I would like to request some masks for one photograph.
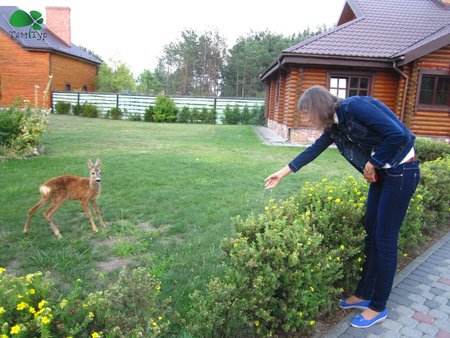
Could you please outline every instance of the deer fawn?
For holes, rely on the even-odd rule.
[[[41,185],[40,190],[41,197],[38,203],[29,210],[24,228],[22,233],[28,233],[31,217],[40,209],[51,202],[50,208],[44,212],[44,217],[48,222],[54,233],[57,238],[61,238],[60,232],[52,220],[51,217],[56,210],[68,199],[79,200],[90,221],[94,232],[99,232],[94,222],[92,214],[88,205],[90,201],[97,215],[101,225],[106,228],[98,209],[96,201],[101,192],[100,184],[101,180],[100,161],[98,158],[95,164],[89,159],[87,163],[90,170],[90,178],[84,178],[72,175],[65,175],[53,178]]]

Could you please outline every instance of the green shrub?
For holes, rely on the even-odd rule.
[[[153,120],[156,122],[175,122],[177,117],[177,110],[176,106],[174,102],[170,97],[166,96],[158,96],[156,99],[153,115]]]
[[[82,107],[82,116],[92,118],[97,118],[99,113],[97,106],[96,106],[93,104],[92,104],[85,102]]]
[[[144,117],[144,121],[149,122],[153,122],[154,111],[154,107],[153,106],[149,106],[149,107],[145,109]]]
[[[190,116],[190,123],[201,123],[201,113],[198,108],[195,107],[191,109]]]
[[[245,332],[244,336],[303,336],[311,332],[317,319],[332,311],[339,293],[350,294],[359,278],[364,258],[363,250],[365,237],[364,222],[368,184],[361,178],[355,179],[352,175],[336,181],[323,180],[315,183],[307,182],[295,195],[277,203],[271,199],[261,214],[243,219],[237,218],[234,225],[236,236],[230,239],[225,239],[222,244],[225,253],[227,270],[224,279],[212,278],[204,292],[197,290],[190,295],[192,306],[187,315],[188,330],[195,335],[225,337]],[[425,234],[440,225],[445,225],[449,215],[450,191],[450,156],[421,164],[422,180],[409,206],[408,212],[400,231],[399,250],[400,257],[420,247],[426,238]]]
[[[142,117],[141,114],[137,113],[133,113],[129,115],[128,120],[133,121],[142,121]]]
[[[20,108],[16,107],[11,107],[4,109],[0,109],[0,145],[10,146],[15,138],[21,133],[22,120],[25,114]]]
[[[107,113],[107,116],[112,119],[119,120],[122,118],[123,114],[123,113],[121,109],[117,107],[112,107],[114,108],[109,109]]]
[[[240,120],[241,124],[242,124],[246,125],[251,124],[252,117],[251,114],[249,107],[246,104],[241,111],[241,116]]]
[[[266,124],[265,115],[265,106],[259,106],[255,105],[252,107],[251,114],[251,120],[250,124],[255,125],[264,125]]]
[[[211,124],[216,124],[217,115],[217,111],[214,109],[210,109],[207,116],[207,120],[206,123]]]
[[[29,106],[23,108],[19,107],[22,102],[18,101],[9,107],[5,108],[0,108],[0,159],[27,156],[33,154],[39,154],[42,150],[41,140],[43,133],[47,130],[48,118],[48,114],[45,110],[35,109]]]
[[[72,107],[72,113],[77,116],[82,115],[83,110],[83,106],[78,102],[75,106]]]
[[[227,104],[224,110],[224,123],[227,124],[234,125],[239,124],[240,120],[240,112],[239,107],[240,106],[236,105],[233,107],[232,107],[228,104]]]
[[[174,315],[170,308],[170,299],[163,299],[160,294],[160,281],[143,268],[130,271],[123,270],[119,275],[118,280],[103,291],[98,291],[86,295],[81,280],[75,281],[74,286],[67,295],[60,295],[56,293],[50,280],[49,276],[44,276],[39,272],[22,277],[17,277],[5,273],[5,269],[0,267],[0,317],[2,324],[0,328],[0,333],[4,335],[16,334],[20,337],[92,337],[96,336],[115,337],[156,337],[168,332],[171,319]]]
[[[427,231],[433,231],[434,228],[448,225],[448,220],[450,200],[450,174],[450,155],[445,155],[445,158],[439,158],[433,161],[429,161],[421,164],[421,184],[418,189],[418,193],[422,196],[423,201],[423,205],[420,211],[424,213],[425,218],[424,221],[428,229]]]
[[[189,123],[191,118],[191,115],[190,108],[186,106],[183,106],[180,112],[178,113],[177,120],[178,123]]]
[[[416,156],[420,162],[432,161],[438,158],[442,158],[445,154],[450,155],[450,145],[442,142],[438,142],[430,139],[422,138],[417,138],[415,144]]]
[[[59,114],[69,114],[71,110],[71,103],[62,101],[60,101],[55,104],[55,111]]]

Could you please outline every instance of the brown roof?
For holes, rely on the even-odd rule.
[[[276,63],[272,64],[261,76],[262,80],[271,74],[279,64],[288,62],[301,63],[306,58],[334,58],[347,61],[352,60],[361,62],[370,61],[375,64],[388,63],[392,65],[392,61],[397,61],[400,66],[446,45],[450,44],[450,5],[444,5],[437,0],[347,0],[338,22],[338,26],[331,30],[307,40],[301,42],[283,51]]]

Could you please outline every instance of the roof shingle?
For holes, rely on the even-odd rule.
[[[450,8],[439,4],[434,0],[346,0],[348,4],[357,18],[311,39],[306,40],[283,51],[282,53],[354,57],[381,58],[398,58],[430,41],[449,36],[450,26]]]

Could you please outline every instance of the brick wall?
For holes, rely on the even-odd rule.
[[[10,105],[14,99],[19,97],[30,101],[34,106],[35,96],[35,85],[39,85],[38,104],[42,105],[42,91],[44,91],[49,79],[49,52],[31,52],[24,49],[14,41],[4,32],[0,30],[0,106]]]
[[[97,65],[74,59],[67,56],[52,54],[51,59],[53,77],[52,90],[58,91],[62,91],[66,90],[66,84],[70,84],[71,90],[84,91],[84,87],[85,85],[88,91],[95,91],[95,83],[97,75]]]

